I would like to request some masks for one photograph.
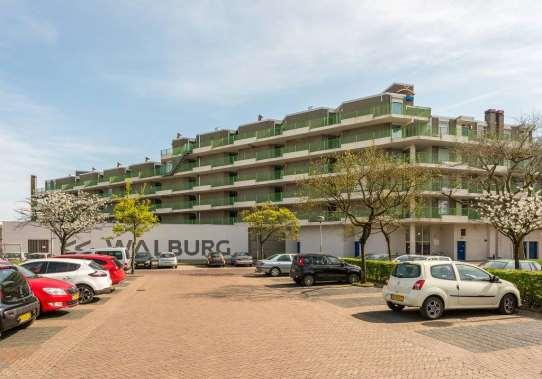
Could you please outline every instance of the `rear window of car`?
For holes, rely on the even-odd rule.
[[[163,258],[171,258],[175,257],[175,254],[171,253],[162,253],[159,255]]]
[[[420,265],[411,263],[401,263],[396,266],[395,267],[392,273],[392,276],[399,278],[416,278],[420,276],[421,274],[421,269]]]
[[[492,262],[487,262],[485,266],[486,268],[499,269],[503,269],[506,267],[507,263],[508,262],[494,261],[490,261]]]
[[[27,283],[25,278],[14,268],[8,268],[4,269],[0,269],[0,282],[1,296],[0,301],[6,304],[8,304],[16,302],[20,299],[30,295],[30,290]]]
[[[123,252],[119,250],[120,251],[97,251],[95,252],[96,254],[112,256],[122,261],[124,258],[123,256]],[[126,254],[126,255],[129,260],[129,255],[127,251]]]
[[[103,267],[93,261],[89,262],[89,267],[90,267],[95,270],[103,270]]]

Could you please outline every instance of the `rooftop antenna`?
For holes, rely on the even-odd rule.
[[[181,133],[177,133],[176,138],[179,139],[182,137]]]
[[[116,167],[118,168],[122,166],[123,165],[119,162],[117,162]]]
[[[151,159],[149,157],[145,157],[145,162],[147,162]]]
[[[257,118],[259,122],[260,121],[264,118],[263,117],[260,113]]]

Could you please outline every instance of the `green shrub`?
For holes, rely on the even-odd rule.
[[[388,280],[391,273],[396,264],[396,263],[390,261],[374,260],[366,260],[366,280],[374,283],[383,284]],[[361,259],[357,258],[342,258],[343,262],[361,267]]]
[[[517,287],[520,292],[523,305],[527,307],[535,308],[542,307],[542,272],[538,272],[515,270],[487,270],[502,279],[511,282]]]

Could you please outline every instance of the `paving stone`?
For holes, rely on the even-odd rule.
[[[349,298],[328,298],[323,301],[325,301],[340,307],[345,308],[351,308],[363,306],[386,305],[382,297],[359,297]]]
[[[0,340],[0,349],[14,347],[24,345],[37,345],[43,343],[63,329],[63,327],[29,327],[25,329],[18,329],[12,330],[8,332],[9,335]]]

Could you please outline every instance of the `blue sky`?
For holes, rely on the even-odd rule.
[[[394,81],[414,83],[417,105],[432,106],[434,114],[483,116],[485,108],[503,108],[509,120],[539,110],[542,96],[542,3],[538,1],[467,1],[463,2],[403,1],[159,1],[145,0],[123,1],[48,1],[0,0],[0,159],[3,179],[0,183],[0,220],[15,219],[15,210],[28,195],[29,174],[37,174],[41,187],[45,178],[61,177],[80,169],[112,167],[118,161],[128,164],[142,161],[146,155],[159,160],[159,153],[177,132],[190,136],[219,127],[233,128],[256,119],[257,114],[277,118],[313,106],[335,106],[344,100],[375,94]]]

